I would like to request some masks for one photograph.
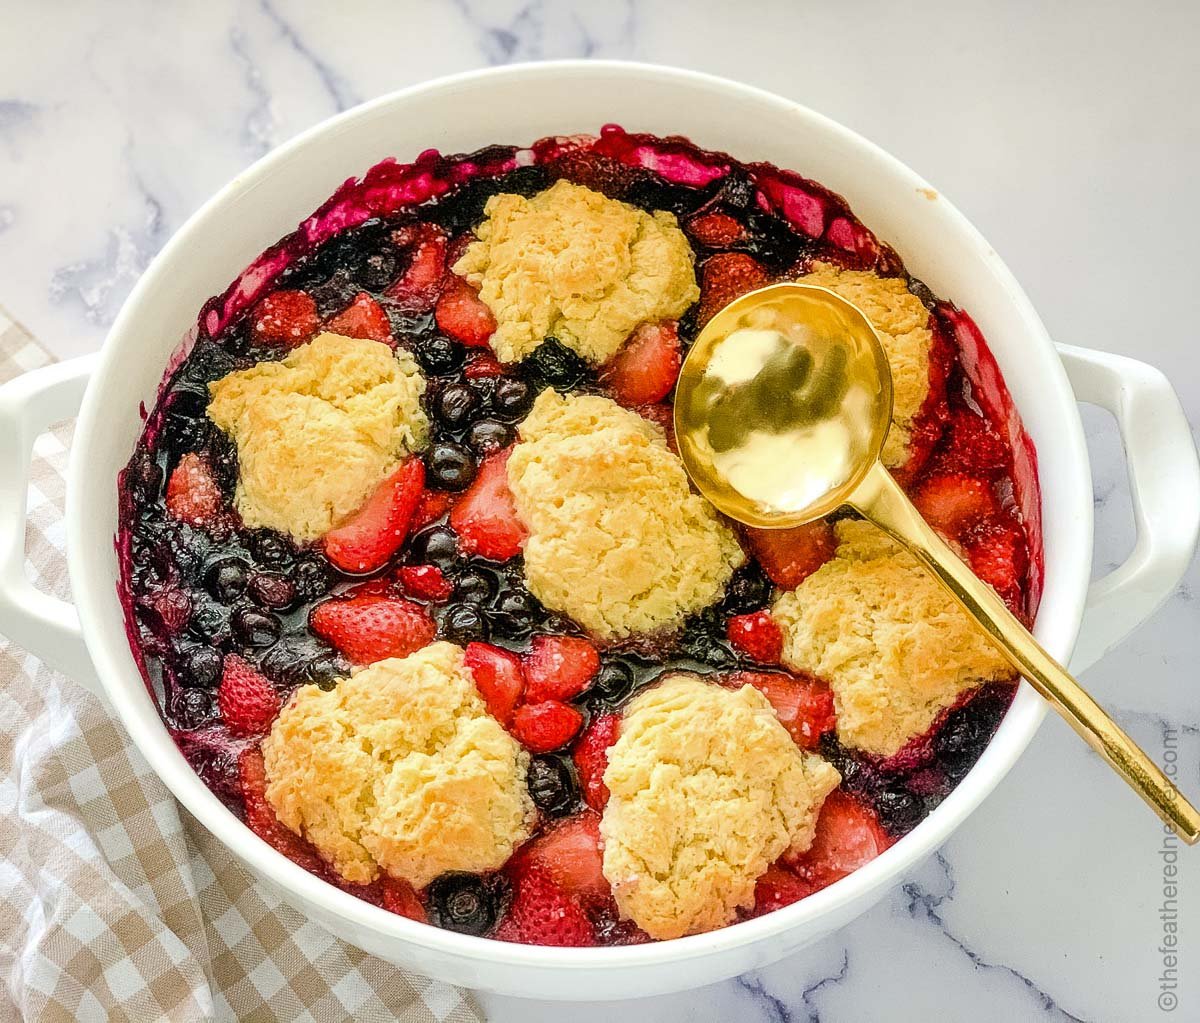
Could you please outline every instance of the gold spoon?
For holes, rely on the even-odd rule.
[[[889,363],[873,327],[859,309],[826,288],[784,282],[752,292],[727,305],[704,327],[684,362],[677,385],[674,414],[679,450],[685,467],[701,493],[732,519],[757,527],[782,528],[808,523],[844,506],[851,507],[905,545],[985,631],[1010,662],[1188,845],[1200,840],[1200,813],[1064,668],[1049,655],[988,585],[980,581],[920,515],[879,459],[892,417],[893,393]]]

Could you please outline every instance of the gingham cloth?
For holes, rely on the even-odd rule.
[[[481,1021],[464,992],[405,972],[339,941],[261,888],[199,824],[179,807],[96,698],[0,636],[0,974],[0,1020],[73,1021],[385,1021]],[[28,508],[27,571],[41,588],[63,597],[69,594],[64,547],[64,474],[71,427],[65,423],[41,438],[35,449]],[[50,356],[0,312],[0,382],[50,362]]]

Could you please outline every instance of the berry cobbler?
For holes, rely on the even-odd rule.
[[[754,530],[727,521],[690,486],[672,438],[672,394],[683,356],[705,322],[733,298],[780,279],[823,284],[860,307],[880,334],[895,380],[895,411],[883,459],[926,518],[1026,622],[1032,620],[1042,583],[1036,457],[983,339],[966,313],[935,297],[836,195],[792,172],[609,126],[599,134],[380,164],[346,185],[207,305],[175,360],[120,483],[122,588],[131,642],[175,743],[212,791],[264,841],[323,880],[389,911],[455,931],[515,942],[592,947],[662,940],[719,928],[796,902],[856,870],[920,823],[970,769],[1002,720],[1016,688],[1011,670],[914,558],[872,525],[847,512],[796,529]]]

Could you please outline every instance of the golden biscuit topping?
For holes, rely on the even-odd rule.
[[[480,298],[491,308],[498,326],[489,344],[502,362],[515,362],[530,354],[548,336],[553,336],[594,365],[607,361],[641,322],[678,317],[700,296],[693,269],[693,253],[673,214],[657,211],[652,214],[561,179],[533,198],[507,193],[490,197],[485,208],[486,218],[476,231],[479,241],[472,243],[452,269],[480,288]]]
[[[234,503],[247,527],[270,527],[302,541],[314,540],[352,515],[405,454],[425,445],[429,425],[419,403],[426,384],[411,355],[376,341],[323,333],[277,362],[262,362],[210,384],[209,418],[236,442],[240,468]]]
[[[458,647],[439,641],[409,656],[376,662],[327,691],[310,684],[298,690],[280,714],[262,746],[268,780],[266,795],[282,824],[307,838],[348,882],[369,883],[382,871],[420,887],[448,870],[481,872],[499,868],[531,833],[535,812],[525,783],[530,755],[487,712]]]
[[[507,472],[517,511],[530,534],[523,549],[528,588],[544,605],[567,614],[600,638],[614,638],[678,625],[685,616],[717,600],[744,555],[733,532],[704,499],[692,493],[680,459],[669,450],[661,428],[603,396],[561,396],[549,388],[541,393],[520,428],[521,439],[508,459]]]
[[[839,545],[835,556],[791,591],[780,594],[771,613],[784,632],[783,664],[792,669],[812,672],[829,682],[834,694],[839,738],[844,744],[886,757],[932,725],[939,711],[953,703],[960,693],[988,681],[1012,678],[1012,669],[973,622],[912,555],[876,527],[864,521],[845,520],[835,524]]]
[[[611,793],[600,826],[604,839],[603,868],[621,912],[654,938],[664,939],[710,930],[732,922],[738,910],[753,905],[755,881],[786,851],[803,852],[812,844],[820,805],[841,780],[836,770],[821,758],[801,751],[786,732],[765,697],[751,686],[730,690],[688,673],[673,674],[635,698],[626,710],[617,742],[610,748],[604,780]]]

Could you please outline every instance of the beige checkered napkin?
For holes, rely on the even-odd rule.
[[[179,807],[95,698],[0,637],[0,978],[0,1019],[53,1021],[297,1021],[479,1021],[480,1016],[458,990],[406,973],[343,943],[259,887],[217,842]],[[35,452],[28,511],[27,569],[40,587],[64,597],[68,592],[63,539],[64,468],[71,427],[63,426],[40,439]],[[46,363],[49,358],[24,332],[0,315],[0,382]]]

